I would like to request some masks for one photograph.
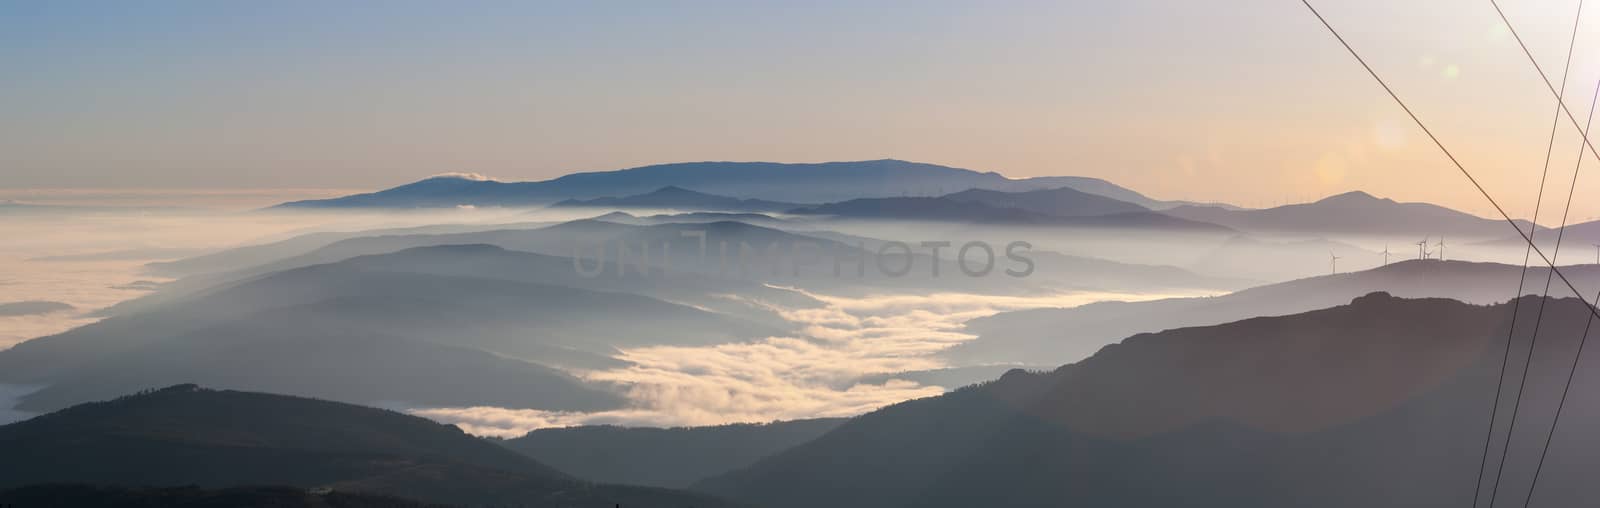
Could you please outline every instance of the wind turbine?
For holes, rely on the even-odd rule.
[[[1416,243],[1419,249],[1419,255],[1418,259],[1423,260],[1427,259],[1427,252],[1425,249],[1427,242],[1427,236],[1423,240]]]
[[[1382,253],[1384,257],[1384,267],[1389,263],[1390,252],[1388,247],[1386,243],[1385,249]],[[1596,244],[1597,250],[1597,264],[1600,264],[1600,244]]]
[[[1594,245],[1596,248],[1596,264],[1600,266],[1600,243],[1595,243]]]
[[[1442,261],[1445,259],[1445,240],[1442,234],[1437,245],[1439,249],[1438,252],[1438,259]]]
[[[1332,274],[1337,274],[1337,260],[1341,258],[1333,253],[1335,252],[1329,250],[1330,258],[1330,262],[1331,270]]]

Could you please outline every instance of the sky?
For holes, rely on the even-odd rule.
[[[507,180],[541,180],[569,173],[698,160],[805,162],[894,158],[1000,172],[1009,176],[1080,175],[1101,177],[1158,197],[1272,206],[1358,189],[1405,201],[1431,201],[1486,216],[1495,212],[1298,1],[1234,0],[1224,4],[1181,0],[951,2],[947,1],[415,2],[50,2],[0,1],[0,195],[67,189],[379,189],[450,171],[478,172]],[[1555,111],[1555,101],[1486,0],[1326,0],[1315,2],[1512,215],[1532,214]],[[1577,4],[1576,0],[1502,0],[1506,13],[1558,87]],[[1570,111],[1584,122],[1600,71],[1600,5],[1582,17],[1567,90]],[[1576,128],[1562,118],[1553,148],[1543,217],[1559,216],[1580,150]],[[1574,221],[1600,215],[1600,203],[1582,199],[1600,180],[1580,172]]]

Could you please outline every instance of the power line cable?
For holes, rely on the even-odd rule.
[[[1570,66],[1579,22],[1582,10],[1583,0],[1579,0],[1563,72],[1561,88],[1557,96],[1557,104],[1553,115],[1546,155],[1543,166],[1533,216],[1530,222],[1530,247],[1526,248],[1519,277],[1519,284],[1513,297],[1513,311],[1496,385],[1494,398],[1487,426],[1477,479],[1474,490],[1473,508],[1477,507],[1481,495],[1483,479],[1487,468],[1487,459],[1491,445],[1505,381],[1506,374],[1513,342],[1517,318],[1520,313],[1520,306],[1523,288],[1531,255],[1531,240],[1536,237],[1537,223],[1542,204],[1542,197],[1545,187],[1564,100],[1564,92],[1570,72]],[[1582,155],[1580,147],[1580,160]]]
[[[1585,303],[1592,315],[1600,318],[1600,309],[1584,300],[1570,281],[1541,250],[1532,241],[1528,234],[1520,228],[1504,209],[1480,183],[1432,132],[1391,88],[1309,2],[1309,0],[1300,0],[1396,102],[1452,163],[1493,207],[1502,217],[1540,257],[1543,262]],[[1585,144],[1593,148],[1585,137]],[[1556,90],[1551,85],[1551,92]]]
[[[1548,299],[1550,285],[1553,277],[1547,273],[1547,281],[1539,302],[1539,307],[1527,355],[1518,388],[1517,396],[1497,472],[1494,487],[1491,491],[1490,507],[1494,505],[1512,438],[1518,419],[1521,401],[1534,354],[1536,350],[1537,341]],[[1583,158],[1582,148],[1580,147],[1578,158],[1564,211],[1556,245],[1553,251],[1553,256],[1559,257],[1559,252],[1570,212],[1570,208],[1573,198]],[[1587,134],[1592,124],[1595,108],[1595,101],[1600,98],[1600,82],[1597,82],[1596,94],[1592,100],[1587,124],[1582,134]],[[1576,293],[1581,299],[1581,294]]]

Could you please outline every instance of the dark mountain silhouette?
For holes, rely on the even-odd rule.
[[[60,302],[48,301],[21,301],[17,302],[0,303],[0,317],[29,316],[71,311],[76,309],[72,305]]]
[[[197,487],[121,487],[78,484],[46,484],[0,490],[0,506],[52,506],[82,508],[128,508],[132,507],[169,508],[419,508],[432,507],[443,508],[448,505],[422,503],[389,496],[336,492],[311,492],[306,489],[290,487],[237,487],[218,489],[204,489]]]
[[[505,446],[584,479],[600,482],[673,488],[685,488],[697,481],[748,466],[757,460],[818,437],[844,423],[845,419],[830,418],[754,424],[741,424],[680,428],[633,428],[610,426],[592,426],[535,430],[521,437],[504,441]]]
[[[780,212],[804,206],[800,204],[752,199],[742,199],[699,192],[675,186],[667,186],[645,194],[622,197],[609,197],[584,200],[571,199],[558,202],[550,206],[568,208],[577,207],[637,209],[672,209],[697,211]]]
[[[1191,220],[1213,223],[1248,232],[1286,233],[1299,235],[1316,234],[1378,235],[1421,239],[1425,235],[1444,235],[1464,238],[1499,238],[1514,232],[1504,220],[1484,218],[1427,203],[1401,203],[1385,198],[1378,198],[1364,192],[1354,191],[1325,198],[1316,202],[1290,205],[1258,210],[1230,210],[1219,207],[1185,206],[1169,209],[1163,213]],[[1518,226],[1526,231],[1530,226],[1526,221],[1518,221]]]
[[[193,486],[217,488],[254,485],[275,485],[394,496],[436,503],[535,506],[689,506],[717,506],[721,503],[707,497],[658,489],[610,486],[583,482],[529,458],[464,433],[454,427],[390,411],[312,399],[258,393],[206,390],[193,385],[181,385],[104,402],[88,403],[0,428],[0,481],[0,488],[42,483],[65,482],[121,486]]]
[[[153,382],[184,376],[235,388],[305,389],[294,393],[360,402],[399,401],[453,405],[519,402],[516,407],[585,409],[595,404],[578,404],[588,389],[557,397],[543,388],[577,387],[575,380],[532,363],[588,367],[607,366],[614,348],[633,345],[722,343],[772,335],[771,328],[685,306],[636,295],[477,277],[472,269],[501,270],[513,280],[524,261],[560,264],[545,257],[519,256],[488,246],[456,246],[357,259],[287,270],[178,298],[56,335],[27,341],[0,353],[0,377],[7,382],[55,385],[24,400],[24,406],[52,408],[105,396],[130,379]],[[441,393],[433,384],[440,379],[455,379],[454,397],[414,400],[415,395]],[[327,366],[324,378],[299,380],[291,365]],[[282,358],[284,364],[250,363],[255,356]],[[436,274],[401,271],[408,266],[434,267]],[[394,348],[363,354],[363,348],[387,345]],[[431,355],[458,359],[429,363]],[[568,261],[559,271],[575,278]],[[528,376],[520,380],[504,378],[508,372]],[[627,320],[609,319],[618,312],[630,316]],[[214,368],[242,362],[234,370]],[[435,373],[396,371],[401,367]],[[368,377],[392,383],[367,383]],[[373,398],[349,398],[362,393]]]
[[[698,162],[654,165],[614,171],[571,174],[551,180],[536,182],[500,182],[451,177],[436,177],[382,191],[330,199],[285,203],[278,208],[340,208],[373,207],[400,208],[474,206],[531,206],[548,204],[567,199],[585,199],[646,193],[670,185],[718,195],[783,202],[822,203],[869,197],[908,196],[936,196],[973,188],[1013,191],[1024,191],[1068,186],[1092,193],[1117,193],[1113,198],[1129,201],[1139,194],[1099,179],[1083,177],[1052,177],[1037,179],[1010,179],[1000,174],[896,160],[868,161],[793,164],[762,162]]]
[[[1077,190],[1070,187],[1019,192],[1006,192],[983,189],[972,189],[944,196],[942,198],[954,201],[980,203],[996,207],[1020,209],[1048,215],[1063,217],[1106,215],[1122,213],[1147,212],[1148,208],[1135,204]]]
[[[1070,361],[1085,357],[1106,344],[1134,334],[1188,326],[1213,325],[1252,317],[1291,314],[1330,306],[1373,291],[1386,291],[1401,297],[1442,297],[1483,304],[1509,300],[1515,295],[1522,270],[1520,266],[1491,263],[1411,260],[1365,271],[1308,278],[1247,289],[1216,297],[1176,298],[1139,302],[1102,302],[1066,309],[1038,309],[1003,313],[967,322],[967,330],[980,338],[955,346],[945,353],[962,363]],[[1562,270],[1588,298],[1600,289],[1600,266],[1562,268]],[[1524,293],[1541,293],[1548,270],[1530,266]],[[1574,296],[1557,278],[1551,286],[1551,297]]]
[[[773,508],[821,506],[845,507],[1094,506],[1159,507],[1374,507],[1465,506],[1471,502],[1494,388],[1511,321],[1512,305],[1477,306],[1444,299],[1407,300],[1374,293],[1342,306],[1299,314],[1133,336],[1083,361],[1040,374],[1014,370],[994,382],[935,397],[902,403],[856,418],[821,437],[758,462],[749,468],[700,483],[696,488]],[[1576,299],[1549,300],[1505,479],[1500,497],[1522,500],[1567,369],[1590,314]],[[1546,506],[1580,506],[1600,490],[1589,477],[1600,450],[1582,431],[1600,422],[1600,400],[1569,400],[1533,503]],[[1526,354],[1533,319],[1518,320],[1513,358]],[[1593,377],[1581,376],[1575,394],[1600,388]],[[1529,296],[1521,305],[1525,313],[1545,302]],[[1586,356],[1583,373],[1600,366]]]

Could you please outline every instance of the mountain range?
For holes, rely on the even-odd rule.
[[[1019,191],[1069,187],[1154,209],[1168,208],[1179,203],[1157,201],[1100,179],[1084,177],[1047,177],[1013,180],[997,173],[888,159],[869,161],[786,164],[766,162],[699,162],[654,165],[613,171],[578,173],[540,182],[504,182],[448,176],[432,178],[377,192],[330,199],[285,203],[277,208],[407,208],[473,206],[541,206],[569,199],[579,200],[642,194],[666,187],[679,187],[707,193],[751,199],[797,203],[822,203],[869,197],[936,196],[972,189]]]
[[[1353,191],[1328,197],[1311,203],[1295,204],[1256,210],[1234,210],[1211,206],[1181,206],[1166,210],[1166,214],[1191,220],[1218,224],[1242,231],[1299,235],[1355,235],[1397,237],[1420,240],[1423,235],[1486,239],[1503,237],[1517,232],[1505,220],[1484,218],[1428,203],[1403,203],[1358,191]],[[1517,220],[1516,227],[1526,231],[1531,227],[1529,221]]]
[[[1020,179],[950,167],[893,160],[802,164],[719,162],[665,164],[613,171],[575,174],[541,182],[507,182],[443,175],[383,191],[330,199],[285,203],[277,208],[412,208],[472,206],[532,206],[628,208],[669,208],[701,212],[797,212],[816,215],[988,224],[1019,223],[1104,228],[1187,229],[1201,227],[1304,238],[1362,236],[1409,242],[1425,237],[1446,237],[1471,242],[1507,237],[1507,223],[1424,203],[1403,203],[1357,191],[1332,196],[1314,202],[1254,210],[1219,204],[1159,201],[1099,179],[1079,177],[1044,177]],[[1532,224],[1518,220],[1515,226],[1528,231]]]

